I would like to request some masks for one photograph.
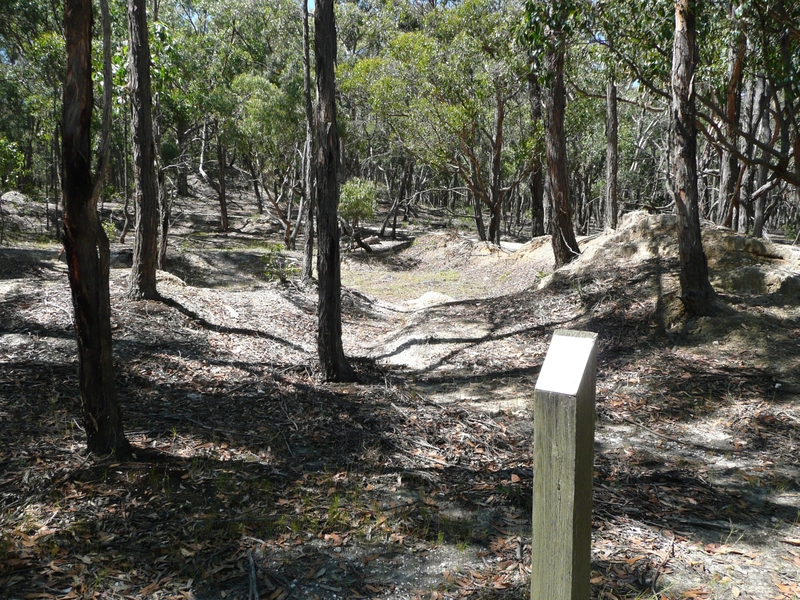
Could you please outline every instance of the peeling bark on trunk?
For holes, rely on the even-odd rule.
[[[156,272],[158,260],[158,192],[155,167],[156,158],[152,116],[152,104],[150,80],[150,56],[145,1],[141,0],[128,0],[129,48],[129,82],[131,102],[131,124],[134,185],[135,231],[133,250],[133,263],[129,283],[128,296],[133,299],[157,299],[156,282]]]
[[[564,47],[560,46],[547,52],[546,65],[551,81],[546,93],[546,140],[549,189],[552,200],[552,220],[551,233],[556,269],[574,260],[580,253],[573,228],[567,169],[566,141],[564,135],[564,116],[566,97],[563,75],[564,59]]]
[[[74,323],[78,348],[79,382],[89,451],[101,455],[114,453],[119,460],[127,460],[131,455],[131,448],[124,435],[121,414],[115,390],[110,319],[109,272],[109,244],[99,220],[90,167],[91,145],[91,118],[93,106],[91,59],[92,19],[92,2],[85,0],[66,0],[65,5],[64,29],[67,46],[67,69],[64,87],[62,126],[64,176],[62,180],[64,200],[64,241],[74,313]]]
[[[336,117],[334,69],[336,58],[336,33],[334,13],[334,0],[317,0],[315,7],[315,38],[317,109],[315,126],[316,134],[316,195],[318,219],[318,277],[319,281],[318,318],[318,353],[323,375],[327,381],[355,381],[355,374],[345,358],[342,343],[340,254],[337,214],[339,199],[339,187],[337,175],[340,152]]]
[[[673,50],[672,79],[672,95],[670,113],[672,193],[676,204],[680,267],[681,299],[688,312],[697,315],[712,315],[718,312],[717,297],[710,283],[706,257],[702,248],[697,181],[696,128],[694,98],[694,79],[698,53],[696,43],[696,2],[692,0],[678,0],[675,9],[675,34]]]

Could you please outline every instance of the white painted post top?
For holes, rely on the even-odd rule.
[[[546,355],[535,389],[573,396],[577,394],[589,359],[596,342],[597,333],[569,330],[556,330],[554,334]]]

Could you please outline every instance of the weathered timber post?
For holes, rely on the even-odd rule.
[[[534,457],[533,524],[531,600],[588,600],[591,557],[591,519],[596,373],[596,333],[556,329],[534,391]]]

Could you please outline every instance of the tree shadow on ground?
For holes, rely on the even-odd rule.
[[[84,443],[79,430],[61,430],[79,410],[74,396],[43,403],[37,390],[75,386],[74,364],[10,364],[0,384],[1,409],[18,428],[4,426],[2,498],[7,566],[0,574],[0,582],[15,596],[44,588],[107,592],[123,587],[131,594],[145,590],[190,591],[203,599],[223,592],[248,593],[251,555],[259,592],[268,595],[282,588],[306,597],[334,598],[351,589],[366,597],[391,597],[412,587],[405,579],[421,568],[420,589],[474,589],[477,598],[498,593],[490,584],[479,597],[481,579],[522,595],[526,583],[499,579],[505,571],[454,573],[451,580],[429,570],[441,563],[440,547],[463,545],[507,565],[529,562],[531,477],[529,442],[500,435],[502,424],[462,408],[437,406],[385,384],[386,373],[364,363],[357,365],[368,385],[323,388],[291,372],[266,384],[271,366],[247,380],[264,390],[237,387],[238,382],[144,380],[123,370],[128,421],[138,458],[129,464],[83,457],[68,447]],[[773,527],[772,517],[790,519],[787,509],[764,498],[759,502],[740,488],[713,486],[692,470],[638,463],[598,455],[595,523],[634,521],[676,531],[704,544],[719,541],[720,523],[752,532]],[[595,561],[594,568],[604,574],[606,589],[626,593],[646,589],[658,565],[618,558]],[[476,446],[458,442],[457,431]]]
[[[46,249],[32,248],[0,248],[0,280],[27,278],[48,279],[54,276],[60,277],[64,271],[65,265],[65,259],[62,265],[58,265],[59,249],[58,245]]]

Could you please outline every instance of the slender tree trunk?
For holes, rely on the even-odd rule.
[[[544,200],[545,193],[544,170],[537,152],[533,161],[533,168],[529,180],[529,186],[531,194],[531,236],[535,237],[545,235],[545,215]],[[541,87],[536,74],[532,71],[528,76],[531,119],[532,126],[535,131],[542,118],[541,103]]]
[[[131,225],[131,216],[129,211],[130,203],[129,171],[128,166],[128,134],[129,128],[126,118],[123,127],[123,150],[122,154],[124,167],[123,178],[125,195],[123,209],[124,222],[121,234],[120,233],[119,243],[124,244]]]
[[[310,281],[313,276],[314,222],[314,215],[316,204],[316,188],[314,168],[314,113],[311,94],[310,61],[310,40],[309,23],[308,0],[304,0],[303,5],[303,66],[304,104],[306,120],[306,131],[304,173],[304,189],[307,196],[305,222],[305,241],[301,276],[303,280]]]
[[[672,97],[670,109],[672,191],[676,205],[680,264],[681,299],[688,312],[697,315],[712,315],[718,311],[716,294],[710,284],[706,258],[702,246],[699,213],[696,162],[696,135],[694,78],[698,55],[696,40],[696,14],[697,2],[693,0],[678,0],[675,9],[675,34],[673,50],[672,79]]]
[[[158,193],[155,166],[156,159],[153,132],[151,88],[150,83],[150,57],[145,0],[128,0],[129,46],[129,85],[131,93],[131,123],[134,184],[135,232],[133,251],[133,264],[130,277],[128,296],[133,299],[158,299],[156,288],[156,272],[158,260]]]
[[[166,263],[166,259],[168,243],[169,224],[171,216],[171,201],[167,192],[166,179],[166,174],[163,168],[158,168],[159,222],[160,227],[159,231],[158,250],[158,268],[163,270]]]
[[[503,129],[505,114],[505,106],[502,88],[498,86],[496,92],[495,131],[494,139],[491,140],[492,151],[491,174],[490,201],[491,214],[489,228],[489,242],[500,245],[500,227],[502,219],[502,207],[504,199],[504,193],[502,189],[502,153],[504,140],[503,135]]]
[[[564,116],[566,97],[563,75],[564,59],[564,51],[563,44],[558,44],[557,48],[549,50],[546,59],[546,67],[551,80],[550,85],[546,92],[546,140],[549,189],[552,202],[552,224],[551,233],[556,269],[574,260],[580,253],[573,228],[567,169],[566,141],[564,135]]]
[[[178,170],[176,178],[176,192],[179,197],[188,197],[189,193],[187,163],[188,150],[187,146],[186,123],[180,118],[177,124],[177,132],[176,136],[179,149],[181,153],[181,160],[178,166]]]
[[[67,68],[64,87],[62,122],[64,176],[62,180],[64,200],[64,240],[74,312],[74,323],[78,348],[79,382],[89,451],[101,455],[113,453],[122,461],[131,457],[131,448],[124,435],[121,414],[115,388],[110,317],[109,272],[109,244],[98,217],[90,167],[91,145],[91,119],[93,107],[93,89],[91,65],[92,3],[87,0],[65,0],[64,27],[67,52]]]
[[[257,204],[257,212],[261,215],[263,212],[263,200],[259,184],[260,178],[256,169],[254,159],[250,156],[246,157],[246,158],[249,171]]]
[[[340,153],[336,114],[334,69],[336,60],[336,30],[334,12],[334,0],[317,0],[315,4],[315,43],[317,100],[316,127],[316,175],[319,249],[318,258],[319,299],[318,304],[318,354],[324,377],[329,381],[355,381],[355,374],[345,358],[342,343],[340,253],[337,213],[339,196],[338,172]]]
[[[537,162],[534,167],[529,179],[529,185],[531,196],[531,220],[532,218],[531,237],[545,236],[544,194],[544,175],[541,163]]]
[[[382,238],[385,234],[385,230],[390,219],[393,221],[391,239],[396,240],[396,231],[397,215],[400,205],[405,198],[413,177],[414,163],[413,159],[407,158],[404,163],[403,168],[403,172],[400,181],[400,185],[394,202],[383,222],[381,229],[378,235]]]
[[[753,228],[752,233],[753,237],[759,238],[763,237],[763,231],[765,220],[765,212],[768,193],[761,193],[751,200],[753,212]],[[762,118],[760,126],[757,133],[758,138],[762,143],[769,144],[772,137],[772,128],[770,119],[766,118]],[[768,175],[768,168],[764,165],[753,166],[756,176],[754,186],[754,190],[758,190],[766,183]]]
[[[617,105],[617,90],[612,69],[609,75],[606,92],[607,105],[606,120],[606,135],[607,139],[606,154],[606,178],[605,201],[605,227],[615,230],[617,226],[618,210],[617,185],[618,161],[618,128]]]
[[[222,134],[218,125],[217,130],[217,149],[218,171],[218,185],[217,190],[220,209],[220,228],[221,232],[226,233],[229,229],[226,188],[226,174],[227,148],[222,139]]]

